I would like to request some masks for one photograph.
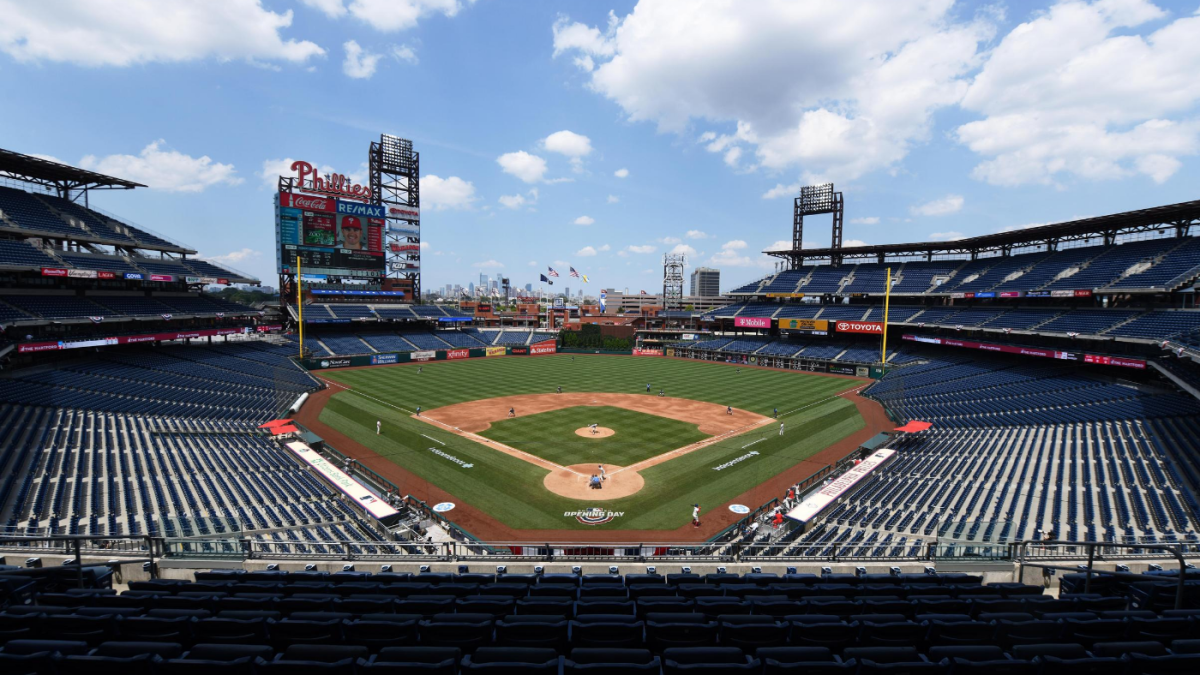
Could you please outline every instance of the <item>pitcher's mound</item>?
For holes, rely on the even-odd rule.
[[[601,482],[603,486],[600,490],[589,487],[588,483],[591,475],[597,473],[597,464],[580,464],[553,471],[544,478],[544,486],[550,491],[561,496],[579,500],[596,501],[616,499],[629,496],[641,490],[644,486],[644,480],[640,474],[632,470],[620,471],[621,467],[615,465],[605,464],[607,479]]]
[[[591,438],[602,438],[611,436],[615,434],[615,431],[609,428],[603,427],[597,427],[595,435],[592,433],[592,429],[589,427],[583,427],[576,430],[575,433],[580,436]]]

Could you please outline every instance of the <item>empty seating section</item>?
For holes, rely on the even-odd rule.
[[[1147,269],[1127,276],[1112,284],[1110,288],[1115,289],[1163,287],[1170,290],[1182,283],[1194,279],[1200,271],[1200,239],[1193,237],[1186,240],[1165,254]]]
[[[1086,247],[1063,249],[1043,256],[1034,266],[1015,278],[1001,283],[992,288],[998,291],[1022,291],[1038,289],[1055,280],[1057,276],[1068,270],[1079,266],[1103,252],[1105,247],[1090,246]]]
[[[777,675],[806,673],[855,675],[977,673],[991,675],[1046,673],[1122,675],[1194,672],[1200,640],[1191,596],[1181,610],[1170,610],[1158,597],[1176,581],[1171,575],[1150,573],[1106,587],[1106,592],[1047,594],[1041,587],[1012,582],[985,584],[979,574],[949,573],[889,575],[734,573],[542,574],[276,571],[196,570],[194,580],[156,579],[129,582],[129,589],[118,594],[107,577],[68,594],[46,583],[30,592],[30,604],[8,607],[0,616],[0,664],[13,673],[313,674],[352,675],[356,673],[509,674]],[[1064,588],[1083,587],[1085,574],[1064,574]],[[852,548],[832,537],[826,549]],[[901,544],[881,543],[879,549],[912,548]]]
[[[176,312],[186,314],[209,314],[221,312],[240,312],[247,313],[255,311],[250,307],[222,300],[218,298],[205,296],[180,296],[165,295],[156,296],[156,300],[173,308]]]
[[[918,368],[905,368],[892,373],[867,389],[867,393],[901,417],[933,422],[940,427],[1002,426],[1100,421],[1111,419],[1137,419],[1188,414],[1200,411],[1197,400],[1169,393],[1143,392],[1135,388],[1092,379],[1074,374],[1071,366],[1052,364],[1015,365],[1012,361],[975,356],[972,361],[960,363],[951,358],[936,358]]]
[[[1160,310],[1146,313],[1128,322],[1106,331],[1105,335],[1117,337],[1157,339],[1171,338],[1200,328],[1200,310]]]
[[[516,346],[529,344],[533,334],[528,331],[524,331],[502,330],[496,339],[494,345],[507,345]]]
[[[842,288],[842,293],[866,293],[881,294],[885,293],[889,265],[861,264],[854,268],[852,281]],[[900,265],[891,266],[893,281],[894,281]]]
[[[775,340],[766,344],[757,352],[759,355],[789,357],[796,355],[806,344],[802,342],[786,340]]]
[[[256,342],[249,342],[212,347],[185,346],[148,350],[109,352],[97,358],[70,362],[55,370],[16,375],[0,388],[0,401],[94,411],[172,417],[240,421],[265,421],[289,405],[302,393],[316,387],[316,381],[290,363],[291,348]]]
[[[976,292],[989,290],[1003,284],[1007,278],[1015,274],[1020,273],[1046,259],[1049,254],[1044,252],[1039,252],[999,258],[988,259],[992,264],[973,281],[966,282],[954,288],[954,292]]]
[[[1018,308],[996,315],[978,324],[979,327],[994,329],[1031,330],[1062,314],[1064,310],[1052,309],[1024,309]]]
[[[374,306],[374,312],[379,318],[387,320],[402,319],[413,319],[418,318],[409,307],[398,307]]]
[[[0,240],[0,266],[29,267],[57,267],[60,263],[46,253],[24,241],[8,240]]]
[[[203,276],[221,278],[238,278],[240,275],[207,261],[192,259],[187,259],[184,264],[200,275]]]
[[[194,272],[184,265],[181,261],[164,258],[135,257],[130,259],[137,267],[151,274],[169,275],[175,277],[180,277],[195,276]]]
[[[748,303],[738,314],[738,316],[749,317],[771,317],[779,309],[780,305],[775,303]]]
[[[840,320],[845,321],[855,321],[862,320],[868,308],[862,305],[849,306],[833,305],[825,305],[820,313],[816,318],[834,321]]]
[[[326,306],[331,313],[336,317],[345,319],[368,318],[375,319],[375,315],[368,305],[340,304],[330,304]]]
[[[95,296],[89,299],[108,308],[117,313],[132,316],[160,316],[165,313],[176,311],[173,307],[169,306],[158,300],[141,296]]]
[[[140,271],[123,258],[111,255],[104,255],[82,254],[63,252],[58,252],[57,255],[70,266],[81,269],[102,270],[116,272],[136,272]]]
[[[3,301],[18,308],[27,313],[46,319],[56,319],[85,318],[91,316],[113,315],[118,313],[85,299],[72,296],[20,295],[11,295],[2,298]]]
[[[1004,309],[1001,308],[997,309],[963,309],[955,313],[944,316],[939,322],[946,325],[970,327],[979,325],[987,321],[994,319],[1003,314]]]
[[[365,333],[360,335],[361,339],[369,344],[376,352],[401,352],[412,351],[416,349],[414,345],[403,338],[395,334]]]
[[[439,337],[448,344],[453,347],[464,348],[476,348],[484,346],[483,342],[471,333],[454,331],[445,331],[437,333]]]
[[[776,318],[815,318],[818,312],[822,309],[822,305],[785,304],[776,312]]]
[[[81,228],[72,226],[51,212],[38,196],[15,189],[0,187],[0,212],[3,216],[0,225],[6,226],[5,220],[22,229],[74,237],[85,237],[89,234]]]
[[[12,306],[0,300],[0,324],[10,323],[17,321],[23,321],[34,320],[35,317]]]
[[[973,289],[963,289],[965,285],[972,284],[986,273],[988,269],[1003,262],[1003,258],[997,256],[968,261],[958,267],[953,277],[933,291],[937,293],[962,292]]]
[[[370,346],[357,336],[353,335],[321,335],[318,341],[323,345],[330,355],[351,355],[369,353],[372,351]]]
[[[1136,316],[1139,312],[1131,310],[1073,310],[1038,326],[1038,332],[1074,332],[1082,334],[1099,334]]]
[[[429,333],[406,333],[402,335],[406,340],[414,345],[418,350],[443,350],[449,348],[450,345],[433,334]]]
[[[1179,241],[1158,239],[1138,242],[1132,242],[1111,246],[1091,260],[1076,273],[1060,278],[1044,287],[1048,290],[1091,289],[1103,287],[1113,282],[1135,264],[1157,256],[1167,249],[1176,246]]]
[[[889,305],[888,310],[888,323],[907,323],[907,321],[925,308],[918,306]],[[871,307],[866,316],[866,321],[883,321],[884,315],[884,307],[881,305],[876,305]]]
[[[447,315],[436,305],[413,305],[411,309],[413,313],[420,317],[443,317]]]
[[[759,292],[766,293],[788,293],[795,292],[800,281],[804,279],[809,273],[809,268],[803,268],[798,270],[786,270],[780,273],[773,279],[759,290]]]
[[[900,270],[900,280],[895,283],[892,288],[892,293],[905,293],[920,294],[930,290],[933,286],[935,277],[947,277],[964,263],[960,260],[953,260],[949,261],[919,262],[906,262]]]
[[[845,266],[835,268],[827,265],[807,267],[803,268],[810,271],[808,280],[800,286],[799,291],[807,294],[824,293],[834,293],[838,291],[842,284],[843,279],[850,273],[850,268]]]
[[[769,342],[768,338],[745,337],[739,337],[723,347],[721,351],[739,353],[754,353]]]

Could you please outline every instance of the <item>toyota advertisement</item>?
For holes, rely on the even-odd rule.
[[[376,278],[384,275],[383,242],[386,210],[383,206],[329,197],[284,192],[276,194],[276,229],[278,245],[277,263],[280,273],[294,273],[298,256],[302,272],[306,274],[364,278]]]

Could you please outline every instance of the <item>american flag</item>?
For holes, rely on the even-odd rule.
[[[580,277],[579,273],[572,267],[570,267],[570,277],[576,278]]]
[[[549,277],[555,278],[559,277],[559,273],[552,268],[553,267],[548,267],[549,273],[548,271]]]

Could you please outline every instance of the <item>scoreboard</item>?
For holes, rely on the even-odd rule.
[[[277,266],[280,274],[294,273],[298,257],[304,274],[368,279],[383,277],[385,273],[385,256],[383,246],[386,210],[384,206],[325,196],[313,196],[292,192],[279,192],[275,198],[277,244]]]

